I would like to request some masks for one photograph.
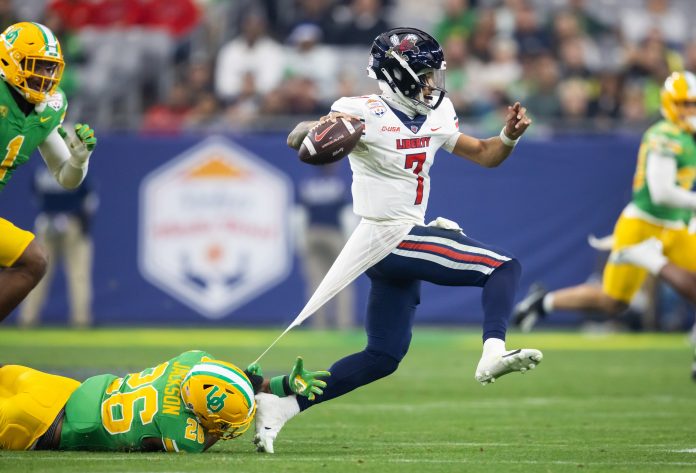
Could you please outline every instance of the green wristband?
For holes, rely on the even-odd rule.
[[[284,380],[285,376],[277,376],[270,379],[270,387],[271,393],[279,397],[283,397],[287,396],[284,389]]]

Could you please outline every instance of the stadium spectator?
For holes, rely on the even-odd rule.
[[[387,22],[384,18],[383,4],[381,0],[351,0],[349,6],[342,9],[336,35],[334,39],[335,44],[346,45],[369,44],[376,36],[389,27]]]
[[[69,323],[76,328],[86,328],[93,324],[91,305],[92,299],[92,266],[93,244],[91,234],[92,220],[98,205],[98,198],[88,178],[76,190],[67,190],[58,185],[48,170],[41,166],[35,173],[33,183],[34,193],[39,205],[39,213],[36,219],[34,231],[37,239],[46,249],[48,257],[48,266],[44,278],[27,297],[21,309],[18,322],[21,327],[32,327],[40,324],[40,316],[51,287],[57,267],[62,267],[65,273],[68,291],[69,311]]]
[[[636,5],[622,4],[620,19],[621,30],[625,39],[634,45],[639,44],[655,33],[660,34],[671,47],[681,47],[689,38],[689,25],[687,16],[672,7],[672,0],[646,0],[644,8],[635,8]]]
[[[541,18],[542,12],[536,10],[530,5],[524,4],[515,11],[515,26],[513,38],[517,42],[521,56],[541,54],[551,49],[551,40],[550,36],[543,26]]]
[[[338,29],[338,25],[333,14],[334,0],[297,0],[296,9],[292,10],[293,15],[289,24],[284,31],[289,34],[298,26],[304,24],[314,24],[321,30],[321,37],[327,43],[334,43]]]
[[[495,103],[494,94],[501,92],[505,93],[509,87],[521,77],[522,69],[517,58],[517,45],[512,39],[499,37],[489,44],[490,51],[490,60],[471,69],[470,76],[469,93],[476,97],[476,101],[481,105]],[[484,105],[483,109],[488,108]]]
[[[252,87],[255,93],[266,94],[278,86],[281,81],[285,64],[284,53],[280,45],[267,35],[266,26],[267,22],[262,12],[258,10],[253,10],[246,13],[242,21],[242,31],[241,35],[223,46],[218,54],[214,81],[216,93],[220,99],[226,102],[231,102],[242,92],[243,88]]]
[[[337,75],[339,55],[322,44],[322,31],[317,25],[310,23],[297,24],[288,37],[289,48],[286,53],[286,61],[284,75],[286,79],[302,78],[314,82],[320,100],[326,101],[335,96],[336,79]]]
[[[496,37],[496,26],[494,12],[490,9],[481,11],[478,17],[473,31],[468,41],[470,57],[482,62],[488,62],[490,59],[490,46]]]
[[[434,33],[433,35],[441,44],[445,44],[451,36],[464,37],[468,37],[472,32],[476,23],[477,16],[475,10],[471,8],[469,0],[445,0],[443,7],[442,17],[436,23],[433,29]]]
[[[180,82],[176,82],[169,91],[169,95],[165,103],[157,103],[148,108],[144,114],[141,131],[147,134],[153,133],[162,134],[175,134],[181,131],[184,125],[185,120],[191,109],[192,102],[189,89],[186,83]]]
[[[560,110],[560,105],[557,92],[557,88],[560,82],[560,73],[558,64],[550,53],[546,53],[530,59],[527,63],[528,67],[523,68],[524,73],[523,79],[528,89],[525,100],[530,110],[534,110],[534,116],[547,118],[559,116]]]
[[[471,77],[472,73],[479,65],[478,60],[469,56],[468,46],[465,35],[451,34],[443,45],[443,50],[447,58],[446,81],[450,99],[456,111],[461,114],[465,115],[471,113],[469,109],[473,100],[477,94],[472,90]]]

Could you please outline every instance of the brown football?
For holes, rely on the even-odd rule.
[[[303,162],[314,165],[322,165],[338,161],[350,153],[360,140],[364,129],[364,123],[357,119],[338,118],[334,121],[328,120],[313,128],[304,139],[298,152],[298,156]]]

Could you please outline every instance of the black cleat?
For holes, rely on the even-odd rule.
[[[513,321],[515,325],[519,327],[522,332],[530,332],[534,326],[538,321],[546,316],[543,306],[543,302],[544,296],[549,292],[539,283],[534,283],[530,288],[525,298],[516,305],[513,312]]]

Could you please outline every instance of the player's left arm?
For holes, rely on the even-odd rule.
[[[93,130],[87,124],[76,124],[74,134],[69,133],[61,126],[56,127],[39,146],[39,150],[46,164],[59,184],[66,189],[73,189],[79,186],[87,173],[89,159],[93,150],[96,146],[97,140]]]
[[[490,168],[499,166],[510,155],[521,136],[532,123],[531,119],[526,114],[526,108],[518,102],[508,108],[505,125],[499,136],[486,139],[479,139],[464,134],[460,134],[452,151],[456,155],[470,160],[482,166]]]

